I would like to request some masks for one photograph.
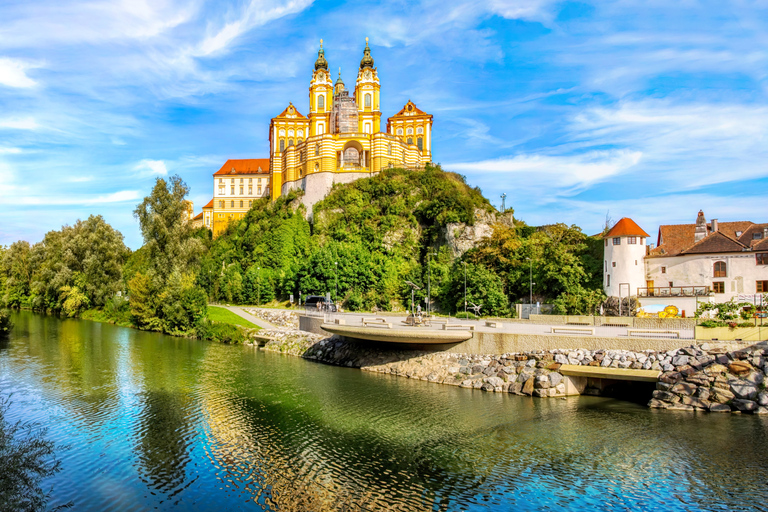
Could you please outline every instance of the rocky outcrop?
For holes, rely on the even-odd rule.
[[[450,248],[454,257],[460,257],[468,250],[474,247],[482,240],[489,237],[493,234],[494,225],[499,224],[510,226],[514,225],[513,213],[502,214],[479,209],[475,209],[474,214],[474,221],[473,225],[468,225],[464,223],[447,223],[443,229],[443,237],[447,246]]]

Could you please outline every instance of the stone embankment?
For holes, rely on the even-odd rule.
[[[297,329],[299,325],[299,316],[297,312],[292,311],[250,308],[244,310],[247,312],[278,327],[290,328]]]
[[[391,349],[347,341],[335,336],[330,337],[297,330],[260,331],[273,340],[266,344],[266,350],[289,354],[333,365],[358,368],[362,370],[487,391],[541,397],[565,397],[567,377],[558,371],[563,364],[612,368],[656,370],[662,373],[648,405],[653,408],[693,411],[768,413],[768,393],[765,388],[768,369],[768,348],[761,346],[734,352],[705,344],[667,351],[583,350],[558,350],[505,354],[495,356]],[[584,394],[600,394],[600,388],[586,387]]]

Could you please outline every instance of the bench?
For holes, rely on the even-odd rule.
[[[485,324],[486,327],[495,328],[499,328],[502,326],[501,322],[491,321],[486,321]]]
[[[561,327],[551,327],[551,333],[554,334],[561,332],[584,334],[594,335],[596,329],[587,327],[572,327],[565,326]]]
[[[382,318],[363,318],[362,323],[364,327],[374,326],[375,327],[386,327],[391,328],[392,324],[387,322],[386,318]]]
[[[446,322],[441,329],[446,330],[453,328],[462,329],[466,329],[472,331],[474,331],[475,327],[476,326],[464,324],[454,324],[448,323]]]
[[[673,330],[664,330],[642,329],[627,329],[627,335],[630,336],[646,335],[662,336],[667,337],[680,338],[680,332]]]
[[[335,324],[340,325],[345,325],[346,323],[345,319],[343,318],[336,318],[334,321]]]
[[[565,323],[565,325],[582,326],[586,326],[593,325],[587,322],[581,322],[577,321],[569,322],[571,321]]]

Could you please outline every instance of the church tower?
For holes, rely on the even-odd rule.
[[[332,103],[333,93],[333,87],[330,74],[328,70],[328,63],[324,56],[323,43],[321,38],[318,57],[315,63],[315,68],[309,91],[309,104],[310,136],[321,135],[329,132],[330,114]]]
[[[359,114],[358,119],[360,133],[372,134],[380,132],[381,123],[380,100],[380,84],[376,68],[374,66],[374,61],[371,55],[367,37],[364,51],[364,55],[361,61],[356,83],[354,96],[356,101]]]

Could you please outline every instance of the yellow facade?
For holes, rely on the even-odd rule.
[[[256,200],[269,196],[270,182],[269,159],[229,159],[220,170],[213,174],[213,199],[203,210],[204,220],[207,213],[210,217],[210,224],[206,224],[213,232],[214,237],[225,231],[230,222],[242,219]]]
[[[300,188],[309,193],[308,187],[329,187],[332,182],[348,182],[366,175],[373,175],[388,167],[421,168],[431,161],[431,138],[432,116],[420,110],[410,100],[396,116],[387,119],[387,131],[381,132],[380,85],[378,74],[366,38],[366,45],[357,75],[354,92],[350,95],[340,76],[334,85],[325,57],[322,41],[309,89],[309,116],[302,115],[292,103],[279,115],[270,121],[270,152],[271,196],[274,200],[293,188]],[[319,180],[312,177],[321,173],[333,173],[332,179]],[[315,190],[316,195],[323,195],[328,191]]]

